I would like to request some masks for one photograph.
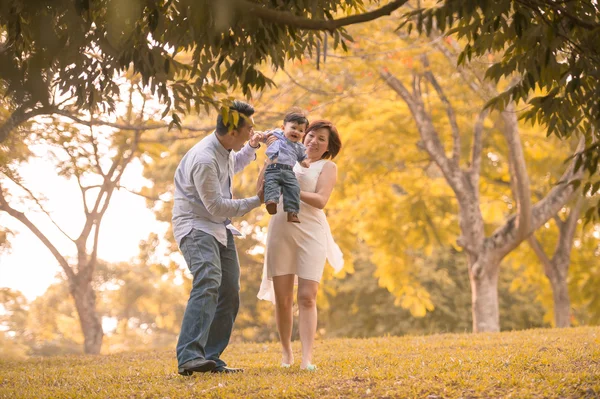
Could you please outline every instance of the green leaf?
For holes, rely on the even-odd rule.
[[[220,110],[223,121],[224,126],[228,126],[229,122],[229,108],[227,107],[221,107],[221,110]]]
[[[238,112],[234,110],[231,111],[233,121],[232,126],[233,129],[236,129],[238,126],[240,116]]]

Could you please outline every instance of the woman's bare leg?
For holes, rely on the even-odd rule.
[[[293,295],[295,275],[274,276],[273,280],[276,304],[276,321],[282,349],[282,363],[287,364],[292,364],[294,360],[291,343],[293,323]]]
[[[298,287],[299,321],[299,333],[302,346],[302,360],[300,368],[304,369],[310,364],[312,364],[312,355],[317,326],[317,316],[316,299],[319,283],[315,281],[303,279],[299,278]]]

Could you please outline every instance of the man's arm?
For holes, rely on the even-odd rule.
[[[264,140],[265,135],[261,132],[254,132],[252,136],[246,145],[238,152],[234,153],[234,174],[236,174],[243,170],[248,164],[256,159],[256,150],[260,147],[260,143],[265,141]]]
[[[246,143],[239,152],[234,152],[234,175],[240,172],[249,164],[256,159],[256,150],[259,148],[254,148],[248,143]]]
[[[202,202],[211,215],[221,217],[231,217],[242,216],[252,209],[260,206],[261,201],[258,196],[242,199],[231,199],[223,198],[221,193],[220,184],[215,166],[209,163],[196,164],[192,172],[193,176],[194,184]]]

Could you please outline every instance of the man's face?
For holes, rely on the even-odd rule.
[[[249,139],[253,135],[254,121],[252,117],[247,117],[243,115],[239,116],[244,118],[244,125],[232,131],[232,135],[234,138],[233,147],[232,145],[234,151],[239,151]]]
[[[283,125],[284,134],[290,141],[295,142],[301,142],[307,128],[306,124],[300,124],[297,122],[288,122]]]

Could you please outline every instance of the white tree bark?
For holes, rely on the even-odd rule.
[[[461,235],[456,242],[467,252],[472,292],[473,332],[494,332],[500,330],[498,296],[497,287],[500,264],[503,258],[561,209],[573,192],[573,186],[564,184],[553,188],[541,201],[532,206],[528,174],[521,144],[514,105],[510,104],[501,116],[504,122],[503,131],[509,151],[512,190],[517,205],[515,214],[509,217],[504,224],[489,236],[485,235],[483,218],[480,207],[479,186],[482,140],[482,123],[487,114],[483,111],[476,120],[473,135],[473,141],[470,168],[461,168],[457,153],[460,149],[454,148],[452,158],[447,157],[439,135],[434,126],[431,116],[426,110],[420,89],[420,76],[414,76],[412,92],[398,79],[387,70],[380,70],[380,76],[407,104],[414,118],[424,146],[430,157],[440,168],[447,182],[454,192],[459,206],[459,224]],[[428,70],[422,76],[432,84],[445,106],[452,130],[454,147],[461,142],[454,137],[460,134],[454,121],[454,112],[451,104],[444,94],[434,75]],[[565,173],[562,180],[568,181],[577,177],[571,165]]]
[[[570,263],[571,253],[577,224],[585,198],[582,194],[573,207],[571,207],[569,215],[565,221],[561,220],[557,215],[555,219],[559,229],[559,237],[553,256],[549,258],[541,245],[534,235],[530,236],[528,241],[534,251],[542,264],[544,272],[550,283],[553,295],[554,307],[554,326],[560,328],[569,327],[571,324],[571,309],[567,281],[568,271]]]

